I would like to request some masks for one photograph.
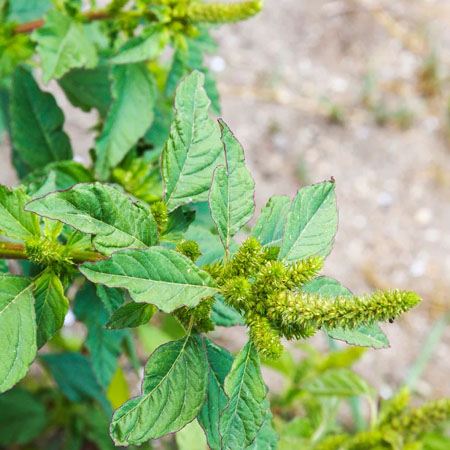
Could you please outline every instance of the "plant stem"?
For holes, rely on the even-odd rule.
[[[0,242],[0,259],[19,259],[24,260],[29,259],[24,244],[20,243],[4,242]],[[75,264],[86,262],[94,262],[102,259],[106,259],[106,257],[97,252],[89,251],[78,250],[74,250],[69,256]]]

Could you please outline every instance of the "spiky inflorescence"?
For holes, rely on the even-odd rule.
[[[165,229],[168,219],[168,214],[166,205],[161,201],[157,201],[151,205],[151,212],[155,220],[159,232],[163,231]]]
[[[272,328],[268,319],[262,316],[254,314],[246,320],[250,330],[250,334],[252,341],[259,350],[262,355],[268,358],[273,359],[279,358],[283,350],[283,347],[280,341],[280,335]]]
[[[62,270],[73,264],[71,258],[66,253],[66,248],[57,242],[56,239],[42,236],[43,237],[32,237],[25,242],[25,248],[28,258],[35,263],[47,266],[53,266],[56,271]]]
[[[210,318],[211,311],[214,301],[214,297],[209,297],[202,300],[198,305],[193,308],[183,307],[180,308],[175,311],[175,316],[186,329],[188,328],[192,317],[193,319],[193,324],[198,332],[208,332],[214,330],[214,325]]]
[[[255,15],[262,10],[264,2],[261,0],[253,0],[234,3],[206,3],[193,1],[188,7],[187,16],[191,21],[196,22],[217,23],[215,24],[234,22],[245,20]]]
[[[179,243],[176,247],[176,251],[183,254],[194,262],[202,255],[199,246],[195,241],[190,240],[188,241],[184,241]]]
[[[391,421],[393,419],[400,416],[406,409],[408,407],[411,400],[411,396],[410,392],[408,388],[403,388],[398,392],[391,398],[382,402],[381,406],[381,410],[378,419],[378,425],[376,426],[388,425]]]
[[[269,316],[280,322],[281,326],[291,324],[318,329],[326,328],[331,329],[339,327],[346,328],[354,328],[362,324],[388,320],[396,317],[409,310],[420,302],[420,297],[413,292],[395,290],[384,292],[377,291],[371,295],[364,295],[360,297],[339,296],[333,299],[315,294],[303,292],[281,292],[270,299]]]

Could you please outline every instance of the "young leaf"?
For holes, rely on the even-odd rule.
[[[58,220],[71,226],[84,233],[94,234],[93,244],[96,249],[106,255],[110,255],[117,250],[127,248],[144,248],[158,244],[157,227],[152,215],[146,207],[138,203],[134,203],[126,196],[111,186],[99,183],[79,184],[68,190],[49,194],[44,197],[34,200],[27,205],[26,210],[54,220]]]
[[[175,436],[176,441],[178,450],[205,450],[207,447],[205,435],[202,429],[197,420],[194,420],[183,428],[183,429],[176,433]]]
[[[127,41],[123,47],[119,50],[117,54],[110,59],[111,64],[127,64],[150,60],[158,56],[168,41],[169,35],[167,27],[159,25],[155,25],[148,28],[140,35]]]
[[[21,276],[0,274],[0,347],[1,351],[0,358],[0,393],[9,389],[24,377],[36,354],[36,319],[32,289],[32,285],[29,279]]]
[[[113,102],[110,108],[101,134],[96,140],[95,147],[97,155],[96,172],[100,180],[107,180],[110,170],[120,163],[133,146],[145,133],[153,122],[154,114],[153,110],[156,97],[156,85],[152,75],[144,62],[135,64],[125,64],[114,67],[111,73]]]
[[[389,341],[381,329],[376,323],[362,325],[362,326],[356,329],[335,328],[327,331],[327,334],[334,339],[341,340],[353,345],[358,345],[363,347],[384,348],[389,346]],[[302,287],[303,291],[327,296],[352,295],[350,291],[344,287],[336,280],[326,277],[318,277]]]
[[[245,164],[243,151],[241,146],[235,138],[228,127],[223,121],[219,120],[222,135],[221,138],[224,146],[226,166],[220,165],[215,169],[209,195],[209,203],[212,217],[215,223],[225,249],[228,254],[231,239],[251,217],[253,215],[255,206],[254,199],[254,182]]]
[[[91,283],[87,283],[77,294],[75,302],[74,312],[78,319],[85,323],[88,333],[85,344],[90,353],[92,364],[92,368],[97,379],[104,388],[108,386],[117,368],[118,358],[121,353],[121,343],[124,336],[123,332],[112,331],[105,329],[105,325],[108,319],[108,314],[101,301],[96,295],[95,288]]]
[[[290,198],[286,196],[272,196],[269,200],[265,207],[261,211],[260,215],[252,231],[252,237],[256,238],[260,241],[261,245],[270,247],[275,246],[281,247],[286,222],[286,218],[290,205]]]
[[[12,239],[25,240],[33,236],[40,236],[39,217],[23,210],[24,206],[30,199],[21,189],[13,189],[11,192],[7,187],[0,185],[0,232],[5,234]]]
[[[37,345],[39,349],[63,326],[64,320],[69,308],[69,301],[64,295],[64,290],[61,282],[57,275],[48,267],[39,277],[36,281],[34,290],[36,314],[37,336]]]
[[[41,355],[39,358],[49,370],[59,388],[68,399],[72,402],[80,402],[84,400],[97,400],[108,415],[111,414],[111,406],[108,401],[92,370],[89,360],[81,354],[68,352],[69,353],[54,353]]]
[[[110,91],[111,87],[111,82],[109,78],[110,72],[109,66],[105,65],[100,65],[93,69],[72,69],[61,78],[58,82],[69,100],[73,105],[80,108],[84,111],[89,111],[93,108],[97,109],[102,117],[106,116],[112,100]]]
[[[12,124],[13,144],[21,159],[26,165],[33,169],[40,169],[50,162],[72,159],[72,149],[68,136],[63,130],[64,116],[52,95],[41,91],[31,73],[23,67],[19,67],[14,71],[12,93],[10,107]]]
[[[25,444],[38,437],[44,429],[48,421],[46,410],[43,404],[28,391],[20,388],[16,388],[0,396],[0,445],[6,448],[11,448],[16,444]]]
[[[163,311],[168,313],[182,306],[194,307],[204,298],[215,294],[217,290],[208,274],[202,271],[183,255],[164,247],[152,247],[144,250],[126,250],[113,253],[110,259],[102,260],[96,263],[86,263],[80,266],[81,273],[94,283],[101,283],[111,287],[122,287],[127,289],[135,302],[152,303]]]
[[[223,348],[218,346],[209,340],[204,338],[208,360],[209,369],[208,386],[206,401],[201,410],[198,416],[198,421],[206,433],[208,444],[211,449],[221,449],[221,437],[219,433],[218,426],[221,411],[228,405],[228,398],[224,390],[224,381],[231,369],[233,362],[233,358],[231,354]]]
[[[229,403],[220,416],[219,431],[222,438],[222,449],[230,449],[245,448],[252,443],[264,421],[267,412],[265,406],[266,388],[263,381],[260,369],[258,353],[253,344],[249,341],[236,357],[231,370],[225,380],[225,391],[229,399]]]
[[[204,404],[208,382],[208,367],[205,349],[201,337],[196,334],[190,334],[178,341],[170,342],[158,348],[151,356],[146,366],[142,387],[141,396],[131,399],[114,413],[110,428],[110,433],[116,445],[138,445],[150,439],[156,439],[168,433],[178,430],[195,418]]]
[[[222,144],[220,140],[220,131],[217,122],[209,118],[208,111],[210,103],[203,87],[205,77],[200,72],[194,71],[181,82],[176,90],[175,103],[176,114],[171,127],[170,135],[162,155],[162,172],[165,188],[165,201],[169,211],[173,210],[177,207],[186,203],[203,201],[207,200],[210,185],[214,169],[224,161]]]
[[[72,68],[81,67],[92,68],[96,66],[98,62],[98,56],[94,44],[90,41],[86,35],[82,24],[75,22],[75,20],[65,15],[55,8],[53,8],[46,14],[44,26],[34,31],[31,38],[37,43],[37,50],[42,62],[43,74],[43,81],[45,85],[53,78],[59,78]]]
[[[119,329],[137,327],[148,323],[156,310],[155,306],[144,303],[137,303],[131,302],[115,310],[105,326],[108,329]]]
[[[302,385],[302,389],[307,391],[314,395],[321,396],[345,397],[360,396],[372,397],[375,393],[374,389],[363,379],[360,376],[348,369],[342,368],[340,369],[331,369],[316,377],[312,380]]]
[[[294,261],[306,258],[310,256],[321,255],[325,256],[330,252],[331,248],[337,228],[338,220],[334,188],[334,183],[330,182],[325,182],[306,187],[299,190],[291,205],[287,218],[283,240],[279,256],[279,260]]]
[[[255,439],[251,445],[247,448],[250,450],[276,450],[278,441],[279,439],[278,435],[273,428],[271,423],[273,418],[273,415],[270,410],[270,404],[268,400],[265,400],[265,407],[267,412],[262,426],[259,430]]]

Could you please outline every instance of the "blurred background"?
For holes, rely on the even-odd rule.
[[[424,300],[420,306],[395,323],[382,326],[392,344],[390,349],[366,352],[355,368],[387,396],[403,382],[411,366],[426,355],[427,348],[434,350],[416,390],[425,397],[450,396],[450,326],[446,327],[450,302],[450,103],[450,2],[446,0],[399,0],[393,1],[345,0],[266,0],[266,7],[260,15],[245,23],[225,26],[213,32],[219,43],[219,52],[207,61],[218,81],[222,107],[222,115],[244,147],[248,163],[256,182],[257,212],[273,194],[293,196],[302,185],[335,178],[340,220],[335,246],[325,265],[324,274],[333,277],[357,294],[378,289],[398,288],[418,291]],[[66,116],[65,126],[78,158],[84,161],[94,139],[87,129],[95,120],[93,116],[71,107],[53,80],[46,88],[54,93]],[[10,165],[8,141],[2,140],[0,174],[2,184],[15,184],[15,177]],[[223,337],[231,349],[244,341],[243,329]],[[323,336],[317,336],[314,345],[327,345]],[[277,389],[277,379],[271,380],[268,372],[268,381]]]

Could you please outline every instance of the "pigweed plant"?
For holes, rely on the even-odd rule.
[[[227,4],[185,0],[115,0],[103,9],[83,10],[77,0],[38,1],[7,0],[2,2],[0,37],[3,121],[11,139],[12,159],[21,183],[12,189],[0,185],[0,349],[0,446],[33,444],[40,448],[106,448],[135,445],[153,446],[150,442],[175,431],[179,448],[193,448],[188,434],[199,429],[211,449],[276,448],[278,437],[272,426],[272,415],[260,369],[260,356],[275,361],[283,351],[281,339],[304,339],[323,329],[330,337],[360,346],[385,347],[389,343],[376,322],[391,321],[421,301],[415,293],[395,290],[356,297],[334,280],[319,275],[325,256],[330,252],[337,227],[334,179],[300,189],[294,199],[275,195],[262,210],[250,235],[239,246],[233,238],[254,214],[254,183],[244,161],[243,149],[223,120],[212,120],[210,112],[219,112],[218,97],[213,78],[203,63],[203,52],[216,50],[208,31],[209,26],[249,18],[261,9],[260,1]],[[91,163],[86,167],[73,160],[71,142],[63,129],[64,117],[53,96],[39,87],[31,68],[39,66],[43,84],[55,78],[71,103],[85,111],[98,110],[95,145],[90,151]],[[138,333],[154,317],[160,323],[174,317],[183,335],[156,348],[142,371]],[[235,357],[207,337],[217,326],[239,325],[248,328],[248,342]],[[69,308],[88,331],[85,340],[70,338],[62,329]],[[130,399],[130,377],[142,376],[141,394]],[[412,423],[403,421],[396,429],[400,435]],[[172,47],[172,59],[168,61],[164,48]],[[448,404],[441,414],[448,416]]]

